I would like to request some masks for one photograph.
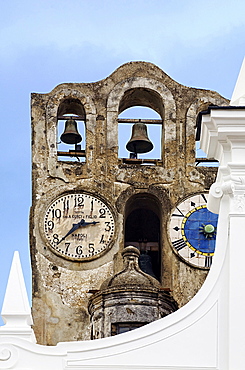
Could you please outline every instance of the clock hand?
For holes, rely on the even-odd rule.
[[[84,226],[92,224],[93,225],[97,224],[98,223],[100,222],[98,220],[97,222],[95,221],[91,222],[85,222],[81,225],[79,226]]]
[[[81,221],[76,224],[73,224],[73,226],[63,238],[59,241],[57,245],[61,243],[64,239],[75,231],[82,226],[90,225],[91,224],[95,225],[96,223],[100,223],[95,221],[91,222],[85,222],[85,221],[83,218]]]
[[[77,224],[73,224],[73,226],[68,232],[59,242],[57,245],[61,243],[64,239],[78,229],[81,225],[81,224],[85,222],[83,219],[78,223]]]

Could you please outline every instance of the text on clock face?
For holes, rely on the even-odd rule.
[[[64,213],[63,218],[67,218],[80,219],[82,217],[87,218],[94,219],[98,217],[97,215],[83,214],[85,213],[81,212],[78,214],[67,215],[65,214]]]

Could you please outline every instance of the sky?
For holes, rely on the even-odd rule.
[[[29,252],[29,213],[31,202],[30,106],[30,92],[45,93],[50,92],[56,85],[66,82],[92,82],[105,78],[121,65],[131,61],[144,61],[154,63],[176,81],[187,86],[214,90],[230,100],[245,53],[245,0],[94,0],[0,0],[0,102],[1,152],[0,167],[1,171],[0,192],[0,308],[2,304],[12,258],[15,250],[19,251],[28,292],[31,300],[31,276]]]

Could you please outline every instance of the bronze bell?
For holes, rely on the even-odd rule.
[[[153,145],[151,141],[149,140],[147,132],[147,126],[143,123],[135,123],[132,128],[132,134],[131,138],[127,144],[126,147],[128,151],[135,153],[146,153],[152,150],[153,149]]]
[[[82,141],[82,137],[79,133],[77,127],[77,123],[76,121],[72,119],[68,119],[65,123],[65,129],[63,133],[60,138],[62,142],[66,143],[67,144],[76,144]]]

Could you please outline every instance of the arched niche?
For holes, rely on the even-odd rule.
[[[118,117],[118,158],[123,158],[124,163],[131,162],[126,159],[131,158],[131,153],[127,149],[127,144],[131,141],[133,133],[138,132],[134,130],[134,126],[136,122],[142,122],[146,124],[146,128],[145,137],[147,143],[147,139],[153,144],[153,148],[149,151],[144,153],[139,153],[137,156],[138,159],[143,160],[146,165],[146,159],[148,158],[152,164],[154,164],[154,160],[156,161],[161,159],[162,128],[162,120],[160,115],[156,111],[151,108],[147,106],[140,105],[136,105],[131,107],[127,108],[120,113]]]
[[[76,87],[68,89],[61,85],[56,88],[50,95],[46,109],[46,118],[47,144],[50,154],[48,158],[48,166],[50,174],[54,173],[56,177],[59,171],[59,177],[67,181],[66,177],[61,168],[57,168],[57,143],[59,140],[57,133],[57,128],[58,114],[69,114],[69,110],[74,110],[80,115],[85,116],[86,120],[86,138],[88,137],[87,132],[89,131],[95,134],[96,120],[96,109],[92,98],[76,88]],[[86,139],[86,154],[88,151],[88,146],[95,143],[89,143]],[[87,158],[87,162],[91,159]],[[88,157],[92,159],[92,156]]]
[[[85,162],[86,158],[86,115],[83,103],[79,99],[73,98],[66,98],[60,102],[57,113],[57,133],[58,143],[57,141],[58,148],[57,155],[59,160],[74,161],[78,161]],[[62,142],[62,135],[66,130],[66,124],[71,117],[74,123],[74,132],[77,132],[78,135],[81,135],[81,140],[75,145]],[[68,154],[73,152],[74,150],[77,154],[72,156]]]
[[[84,106],[80,100],[76,98],[66,98],[62,101],[61,101],[59,106],[58,109],[57,115],[58,117],[70,114],[74,114],[86,120],[86,115],[85,111]]]
[[[124,239],[124,245],[127,246],[131,245],[137,247],[140,251],[140,256],[139,261],[141,269],[145,272],[153,276],[159,280],[161,280],[161,247],[162,243],[161,228],[161,218],[160,205],[157,199],[152,195],[145,193],[141,193],[131,197],[127,202],[125,208]]]
[[[164,149],[166,141],[171,140],[170,136],[176,138],[176,132],[175,120],[176,114],[176,108],[172,93],[162,82],[150,78],[136,77],[132,77],[118,83],[111,91],[108,97],[107,104],[107,142],[108,148],[117,151],[118,149],[118,115],[126,109],[135,106],[143,106],[148,107],[156,111],[160,116],[162,120],[162,128],[161,157],[164,158]]]
[[[132,88],[125,91],[121,99],[119,104],[118,111],[119,114],[126,109],[135,106],[143,106],[148,107],[154,110],[160,115],[163,120],[164,116],[164,107],[162,99],[158,92],[155,91],[151,89],[143,87],[138,87],[136,88]]]
[[[146,126],[145,138],[150,140],[153,145],[153,149],[148,152],[139,154],[137,157],[140,159],[161,159],[162,149],[161,151],[162,143],[162,135],[163,127],[162,122],[164,115],[164,107],[160,95],[153,90],[139,87],[139,88],[130,89],[125,92],[120,102],[118,120],[118,148],[119,146],[118,154],[119,158],[129,158],[131,154],[126,148],[127,143],[131,140],[134,126],[137,122],[143,122]],[[154,160],[150,163],[154,164]]]
[[[195,141],[195,137],[196,121],[198,114],[202,111],[208,109],[209,105],[219,106],[223,106],[228,105],[228,101],[223,98],[217,98],[210,96],[201,96],[192,103],[189,107],[186,114],[186,128],[183,132],[183,139],[186,143],[186,152],[191,156],[198,158],[206,158],[206,154],[200,150],[200,143]],[[193,148],[195,146],[196,150],[194,155]],[[201,165],[205,165],[205,162],[201,162]],[[215,165],[213,162],[208,165]],[[192,135],[192,140],[191,138]]]

